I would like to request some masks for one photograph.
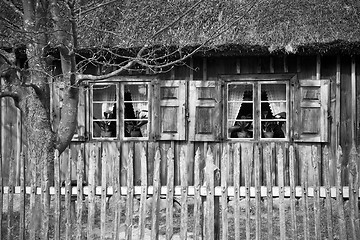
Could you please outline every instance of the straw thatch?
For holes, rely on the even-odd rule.
[[[334,51],[341,51],[350,52],[359,51],[360,41],[360,1],[356,0],[204,0],[177,22],[157,35],[152,36],[165,26],[171,23],[197,1],[193,0],[145,0],[141,1],[117,1],[102,8],[87,12],[85,8],[79,20],[79,41],[81,48],[114,47],[124,49],[135,48],[145,44],[150,45],[186,47],[194,47],[205,43],[205,49],[224,52],[247,52],[282,51],[291,52],[308,51],[324,53]]]

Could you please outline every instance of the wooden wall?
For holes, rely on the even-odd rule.
[[[329,112],[330,116],[330,141],[328,145],[331,151],[331,155],[334,161],[330,163],[331,178],[334,184],[336,170],[335,157],[337,146],[341,144],[344,154],[344,163],[346,165],[351,146],[355,142],[357,147],[360,142],[359,126],[360,116],[360,111],[358,107],[360,103],[360,89],[357,83],[360,81],[360,57],[343,56],[289,55],[276,55],[272,56],[212,57],[195,57],[183,65],[176,66],[172,71],[159,75],[160,79],[199,80],[217,80],[219,74],[245,74],[268,73],[297,73],[299,79],[331,79],[331,91],[330,96],[331,100]],[[6,184],[6,168],[13,151],[15,162],[18,162],[20,152],[19,150],[21,131],[19,114],[9,99],[1,99],[1,150],[5,182]],[[175,159],[175,183],[179,185],[179,164],[176,160],[179,156],[181,147],[184,146],[185,152],[189,157],[188,166],[190,172],[193,168],[194,163],[192,157],[198,148],[203,152],[210,146],[220,154],[225,144],[182,142],[148,142],[145,147],[151,160],[157,146],[164,152],[170,147],[175,149],[177,153]],[[102,150],[106,148],[111,158],[121,159],[125,157],[130,147],[138,148],[142,143],[116,142],[74,142],[71,147],[72,161],[76,162],[77,153],[78,149],[86,156],[86,160],[93,149],[98,155]],[[300,170],[304,161],[308,161],[307,154],[311,148],[311,144],[300,143],[295,145],[298,156],[298,164]],[[166,184],[166,170],[165,161],[163,161],[161,170],[162,184]],[[135,185],[139,180],[140,175],[135,163]],[[64,170],[68,159],[67,152],[62,155]],[[321,157],[324,144],[319,146],[317,154]],[[102,168],[100,160],[97,172],[101,173]],[[150,160],[148,166],[150,172],[153,166]],[[114,169],[109,164],[109,173]],[[150,185],[152,177],[150,174],[148,180]],[[188,181],[192,183],[194,177],[190,177]],[[216,164],[221,167],[220,159]],[[77,173],[74,169],[73,176]],[[300,171],[297,178],[301,177]],[[120,165],[124,169],[126,165]]]

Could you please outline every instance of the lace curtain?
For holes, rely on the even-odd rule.
[[[277,84],[264,84],[262,85],[261,86],[261,90],[266,92],[268,99],[270,107],[274,116],[282,112],[286,112],[286,104],[283,102],[271,102],[273,101],[277,101],[282,100],[282,101],[286,100],[286,86],[282,84],[281,85]]]
[[[253,91],[252,85],[238,84],[240,85],[229,85],[228,97],[228,101],[235,101],[237,102],[232,102],[228,104],[228,119],[236,119],[242,105],[242,101],[244,100],[244,95],[245,91]],[[235,120],[231,123],[232,127],[235,123]]]

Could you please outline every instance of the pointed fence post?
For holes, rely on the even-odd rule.
[[[203,237],[202,231],[203,227],[202,216],[203,218],[202,209],[202,199],[201,194],[200,169],[200,165],[201,157],[200,148],[198,148],[195,154],[194,171],[194,178],[195,194],[194,199],[195,197],[194,210],[194,217],[195,221],[194,230],[194,239],[202,239]]]
[[[187,237],[187,233],[188,223],[187,225],[188,219],[188,207],[187,200],[188,192],[187,194],[188,189],[188,185],[187,166],[187,159],[185,154],[185,150],[184,146],[181,147],[180,156],[180,169],[181,189],[181,209],[180,230],[180,239],[186,239]]]
[[[144,239],[145,235],[145,230],[146,210],[146,203],[148,187],[147,178],[147,157],[145,149],[145,143],[142,144],[141,153],[141,157],[140,161],[141,167],[141,194],[140,199],[139,214],[140,212],[139,218],[140,238],[140,239]]]
[[[352,239],[354,239],[358,238],[359,230],[359,207],[358,203],[359,193],[358,172],[358,165],[357,167],[358,159],[358,155],[356,149],[356,148],[353,144],[350,154],[350,161],[348,162],[349,178],[349,189],[350,211],[351,226],[352,232]]]
[[[215,235],[214,223],[214,189],[214,166],[215,168],[213,154],[210,147],[209,147],[207,151],[205,162],[206,162],[205,172],[206,176],[206,187],[207,191],[206,202],[206,219],[207,221],[206,226],[205,239],[212,240],[213,240]]]
[[[134,146],[132,143],[128,154],[127,163],[127,193],[126,210],[125,231],[125,239],[127,240],[131,240],[132,238],[132,230],[133,210],[133,205],[134,185],[134,176],[133,178],[134,171],[133,167],[134,157],[133,150]]]
[[[330,161],[329,154],[329,150],[327,146],[324,147],[323,155],[324,167],[323,166],[325,189],[326,187],[326,196],[325,203],[326,209],[327,229],[327,236],[329,240],[333,240],[333,230],[332,213],[331,192],[329,175],[330,177],[330,166],[329,168]]]
[[[54,155],[54,184],[55,192],[54,199],[55,197],[54,217],[54,239],[59,240],[61,239],[60,233],[61,213],[61,189],[60,168],[60,161],[59,152],[56,148]]]
[[[223,148],[223,152],[221,162],[221,191],[222,189],[221,204],[222,224],[222,239],[228,239],[228,214],[227,216],[228,210],[228,184],[227,184],[229,168],[229,157],[228,159],[229,153],[229,149],[228,151],[229,146]]]
[[[343,155],[341,146],[339,146],[337,156],[337,170],[336,189],[336,193],[337,207],[339,215],[339,225],[340,235],[343,239],[347,239],[347,235],[345,217],[343,199],[343,188],[341,178],[343,170],[342,162],[343,158],[342,153]]]
[[[153,186],[152,217],[152,224],[151,235],[151,239],[157,240],[159,237],[159,205],[161,185],[160,178],[161,155],[159,148],[157,148],[155,154],[154,170],[153,181]]]
[[[82,219],[83,199],[83,182],[84,168],[84,164],[82,152],[81,150],[78,151],[77,166],[77,171],[76,169],[77,177],[77,195],[76,214],[76,220],[77,218],[76,225],[76,238],[77,240],[81,240],[82,238]]]

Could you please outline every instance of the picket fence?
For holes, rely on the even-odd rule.
[[[351,151],[348,165],[344,166],[340,147],[336,159],[330,159],[329,150],[325,147],[322,161],[316,156],[317,146],[312,146],[311,159],[302,165],[301,185],[295,186],[295,161],[294,147],[289,145],[289,166],[290,182],[289,186],[284,186],[284,151],[280,149],[275,157],[272,153],[271,145],[261,151],[255,144],[253,151],[253,159],[246,161],[245,186],[240,186],[241,151],[249,151],[240,144],[235,144],[231,147],[227,146],[222,151],[220,170],[214,163],[214,153],[210,146],[204,154],[198,149],[194,157],[194,173],[187,172],[184,148],[180,152],[180,166],[181,182],[180,186],[174,186],[174,152],[171,147],[163,158],[159,149],[155,152],[153,179],[152,185],[148,185],[147,158],[144,148],[141,154],[141,183],[138,187],[134,185],[133,151],[130,149],[127,159],[126,186],[120,186],[120,177],[116,177],[111,187],[107,185],[106,174],[107,168],[102,168],[102,177],[101,186],[96,186],[95,181],[96,162],[101,160],[104,167],[108,162],[105,156],[97,156],[95,152],[90,153],[87,183],[84,182],[84,162],[80,151],[77,163],[77,181],[71,181],[71,164],[69,164],[64,186],[61,182],[59,155],[55,154],[54,186],[49,186],[49,179],[44,178],[40,187],[24,185],[25,167],[21,169],[20,186],[16,186],[11,180],[14,173],[10,171],[9,186],[3,186],[2,176],[0,179],[0,223],[0,239],[180,239],[356,239],[359,234],[359,205],[358,155],[355,148]],[[328,162],[334,160],[337,164],[337,177],[335,186],[330,186]],[[165,187],[160,184],[160,160],[167,159],[167,183]],[[275,187],[271,179],[271,157],[277,158],[278,183]],[[36,201],[41,201],[41,227],[28,219],[40,209],[36,207]],[[266,176],[266,186],[260,185],[260,154],[262,154]],[[347,171],[349,186],[341,186],[343,171]],[[229,168],[233,168],[233,186],[228,186]],[[194,185],[189,187],[187,174],[194,174]],[[324,174],[323,185],[318,172],[321,163]],[[229,153],[234,155],[234,164],[230,166],[228,159]],[[314,176],[308,176],[308,167],[314,168]],[[201,157],[205,162],[205,167],[201,169],[200,162]],[[120,167],[118,163],[113,171],[120,172]],[[314,184],[308,186],[311,177]],[[43,168],[44,174],[47,175],[47,168]],[[253,175],[255,184],[250,183]],[[253,174],[250,169],[255,169]]]

